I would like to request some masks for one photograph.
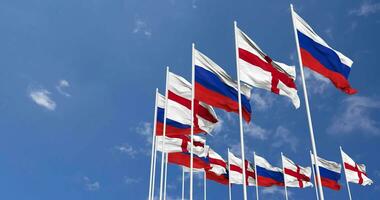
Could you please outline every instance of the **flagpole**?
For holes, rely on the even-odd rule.
[[[312,170],[314,179],[315,189],[317,200],[319,200],[318,189],[316,177],[315,170],[315,168],[312,161],[311,165],[312,163]],[[312,155],[311,150],[310,152],[309,150],[310,156],[313,160]]]
[[[195,82],[194,63],[194,55],[195,45],[196,44],[192,43],[192,88],[191,107],[191,142],[190,161],[190,200],[193,200],[193,144],[194,126],[194,105],[195,87]]]
[[[206,186],[207,182],[206,171],[204,171],[204,200],[208,199],[207,198],[207,184]]]
[[[341,155],[342,163],[344,170],[345,176],[347,187],[348,192],[349,196],[349,199],[352,200],[351,192],[350,189],[348,181],[346,175],[346,170],[343,158],[342,148],[340,145],[340,151]]]
[[[182,200],[184,200],[185,192],[185,185],[184,187],[185,183],[185,171],[183,167],[181,167],[182,171],[182,193],[181,197],[182,195]]]
[[[167,106],[168,102],[168,83],[169,67],[167,67],[166,70],[166,80],[165,97],[165,105],[164,116],[163,133],[162,151],[161,164],[161,169],[160,186],[160,191],[159,200],[163,200],[163,188],[164,170],[165,152],[165,148],[166,126]]]
[[[167,194],[166,196],[167,183],[167,179],[168,163],[168,153],[166,153],[165,158],[165,169],[164,184],[164,194],[163,199],[166,200]]]
[[[232,193],[231,189],[230,174],[230,157],[229,159],[230,152],[228,147],[228,172],[229,178],[228,176],[229,191],[229,200],[232,200]]]
[[[257,172],[256,161],[255,157],[256,159],[256,154],[254,151],[254,163],[255,177],[256,192],[256,200],[259,200],[258,183],[258,179]]]
[[[294,34],[296,42],[298,57],[299,62],[299,66],[301,74],[303,89],[305,101],[307,115],[309,128],[311,141],[313,154],[315,163],[317,170],[316,169],[317,179],[317,185],[319,190],[320,200],[324,200],[323,190],[322,188],[319,168],[317,160],[317,152],[314,135],[312,122],[310,110],[309,105],[308,97],[304,75],[303,66],[300,52],[300,48],[298,38],[294,21],[294,13],[293,6],[294,5],[290,4],[291,9],[291,13],[293,26]]]
[[[243,164],[242,163],[243,179],[243,194],[244,200],[247,200],[247,187],[245,183],[246,178],[245,159],[244,140],[242,112],[241,93],[240,73],[239,61],[238,54],[238,46],[236,34],[237,28],[237,23],[238,22],[234,21],[234,25],[235,43],[235,48],[237,72],[238,92],[239,113],[240,136],[241,151],[241,155]]]
[[[156,169],[157,156],[156,141],[156,136],[155,138],[154,157],[153,170],[152,185],[152,189],[151,200],[155,199],[154,198],[155,189],[155,185]],[[156,124],[155,127],[152,129],[156,130]],[[155,133],[157,132],[155,131],[154,131]]]
[[[156,88],[155,95],[155,99],[154,116],[153,127],[152,138],[152,142],[151,159],[150,173],[149,186],[149,195],[148,199],[152,200],[152,190],[154,186],[153,181],[152,182],[154,174],[153,173],[153,167],[155,160],[154,161],[155,143],[156,128],[157,114],[157,104],[158,88]]]
[[[287,188],[286,183],[285,173],[284,164],[284,159],[283,152],[281,152],[282,167],[284,179],[284,183],[285,193],[286,200],[288,200]]]

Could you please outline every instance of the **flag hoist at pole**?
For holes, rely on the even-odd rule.
[[[157,110],[158,92],[158,88],[156,88],[155,95],[155,101],[153,125],[152,140],[151,162],[150,172],[149,195],[148,199],[152,200],[154,198],[155,174],[156,156],[156,145],[155,147],[156,141],[156,128],[157,114]]]

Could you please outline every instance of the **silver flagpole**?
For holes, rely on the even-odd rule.
[[[229,200],[232,200],[232,193],[231,188],[230,175],[230,171],[231,173],[230,168],[230,160],[229,156],[230,152],[228,147],[228,170],[229,178],[228,176],[229,191]]]
[[[284,179],[284,184],[285,192],[285,196],[286,200],[288,200],[287,188],[286,183],[285,173],[284,164],[284,157],[282,151],[281,153],[282,167]]]
[[[258,182],[257,170],[256,163],[256,154],[254,151],[254,165],[255,177],[256,191],[256,200],[259,200],[258,184]]]
[[[238,43],[236,34],[237,28],[237,23],[238,22],[234,21],[234,25],[235,43],[235,48],[237,72],[238,92],[239,113],[240,136],[241,150],[241,154],[243,165],[242,163],[243,179],[243,194],[244,200],[247,200],[247,187],[245,183],[246,178],[245,159],[244,139],[243,126],[242,112],[241,93],[240,73],[239,59],[238,54]]]
[[[155,144],[154,155],[153,171],[152,185],[152,189],[151,200],[153,200],[155,195],[155,184],[156,170],[157,154],[156,144]],[[156,141],[154,142],[156,143]]]
[[[350,189],[346,174],[346,170],[343,158],[342,148],[340,145],[340,151],[341,155],[342,163],[344,170],[345,176],[347,187],[349,198],[351,200],[352,200],[351,192]]]
[[[152,200],[152,192],[154,187],[153,178],[155,176],[153,168],[155,161],[155,155],[154,157],[155,151],[155,140],[156,130],[157,112],[157,106],[158,92],[158,88],[156,88],[155,97],[155,101],[154,116],[153,127],[152,138],[152,142],[151,159],[150,174],[149,191],[149,195],[148,199]]]
[[[168,102],[168,83],[169,67],[167,67],[166,70],[166,80],[165,97],[165,105],[164,116],[163,133],[162,153],[161,162],[161,169],[160,186],[160,191],[159,200],[163,200],[163,185],[164,173],[165,155],[165,148],[166,126],[167,106]]]
[[[312,169],[314,181],[315,187],[316,196],[317,200],[319,200],[318,189],[316,177],[315,170],[315,168],[312,161],[311,165],[312,163]],[[310,150],[310,158],[313,159],[312,157],[312,153]]]
[[[168,153],[166,153],[165,158],[165,169],[164,184],[164,194],[163,199],[166,200],[167,194],[166,196],[167,183],[167,179],[168,163]]]
[[[316,170],[319,193],[321,200],[325,200],[324,199],[323,191],[320,178],[320,173],[318,164],[317,159],[317,151],[314,136],[313,128],[310,110],[309,105],[308,97],[304,75],[303,66],[300,52],[300,48],[296,29],[294,21],[294,14],[293,5],[291,4],[290,3],[292,20],[293,24],[294,34],[296,42],[297,52],[298,54],[299,66],[301,74],[303,88],[305,101],[307,115],[309,128],[311,141],[313,154],[317,170]]]
[[[185,178],[185,172],[183,166],[182,169],[182,200],[184,200],[184,196],[185,188],[184,190]]]
[[[204,171],[204,200],[208,199],[207,198],[207,182],[206,171]]]
[[[195,87],[195,83],[194,62],[194,55],[195,45],[196,44],[192,43],[192,88],[191,107],[191,142],[190,161],[190,200],[193,200],[193,146],[194,124],[194,103]]]

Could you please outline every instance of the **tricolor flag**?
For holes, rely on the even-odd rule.
[[[317,160],[319,168],[321,179],[322,186],[329,188],[333,190],[340,190],[341,186],[339,183],[339,181],[341,177],[341,165],[338,163],[331,161],[326,160],[319,157],[318,156]],[[313,165],[314,169],[316,169],[313,154],[311,154],[311,158]],[[317,175],[316,178],[318,178]]]
[[[204,102],[212,106],[231,112],[239,113],[238,98],[238,89],[237,82],[230,77],[223,69],[210,59],[199,51],[194,49],[195,77],[195,98],[200,101]],[[241,86],[242,113],[245,120],[249,122],[251,118],[251,108],[250,104],[251,88],[243,83]]]
[[[350,182],[365,186],[368,185],[370,185],[374,182],[370,179],[369,179],[366,173],[366,168],[364,164],[358,164],[353,160],[342,150],[341,149],[341,153],[344,166],[345,174],[347,181]]]
[[[295,67],[286,65],[286,64],[274,61],[257,46],[246,34],[236,27],[235,34],[237,44],[238,58],[238,63],[240,70],[240,80],[245,83],[254,87],[265,89],[274,93],[286,96],[290,98],[293,104],[298,109],[300,105],[300,100],[298,96],[295,82],[296,74]]]
[[[279,186],[284,186],[284,176],[281,169],[277,167],[273,167],[267,160],[262,157],[258,156],[255,153],[254,157],[254,161],[256,166],[256,171],[258,179],[258,186],[268,187],[276,185]]]
[[[233,155],[231,152],[228,152],[229,175],[230,183],[233,184],[243,184],[243,179],[242,160]],[[255,173],[252,165],[251,165],[246,159],[244,163],[245,165],[246,173],[246,177],[245,184],[251,186],[255,186]]]
[[[332,48],[306,23],[297,13],[293,11],[293,21],[297,34],[302,62],[303,65],[318,73],[327,78],[339,89],[348,94],[355,94],[357,91],[350,86],[348,79],[351,68],[353,61],[338,51]]]
[[[209,155],[208,156],[210,164],[210,169],[206,171],[206,175],[207,179],[209,179],[222,184],[227,185],[228,183],[228,179],[227,164],[223,158],[212,149],[210,147],[209,151]]]
[[[303,167],[298,165],[288,158],[282,155],[282,161],[284,173],[284,177],[285,185],[288,187],[295,187],[299,188],[312,187],[313,185],[311,182],[311,167]]]
[[[168,79],[168,95],[166,129],[166,136],[179,135],[186,135],[190,134],[191,130],[191,98],[192,94],[191,85],[188,81],[181,77],[173,73],[169,72]],[[194,133],[200,133],[205,132],[210,133],[218,121],[215,112],[212,107],[204,103],[195,100],[195,106],[194,111],[195,115],[194,124]],[[158,112],[158,117],[157,130],[157,135],[162,135],[162,130],[164,114],[164,110],[160,109]]]

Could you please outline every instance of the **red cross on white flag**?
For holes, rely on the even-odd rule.
[[[311,178],[311,168],[309,167],[302,167],[296,164],[291,160],[288,158],[284,156],[282,156],[283,165],[284,171],[284,177],[285,185],[288,187],[296,187],[301,188],[310,187],[314,185],[310,182]]]
[[[352,159],[342,150],[341,149],[343,164],[345,170],[345,174],[347,181],[365,186],[367,185],[371,185],[373,182],[372,180],[368,178],[366,172],[366,168],[364,164],[358,164]]]

